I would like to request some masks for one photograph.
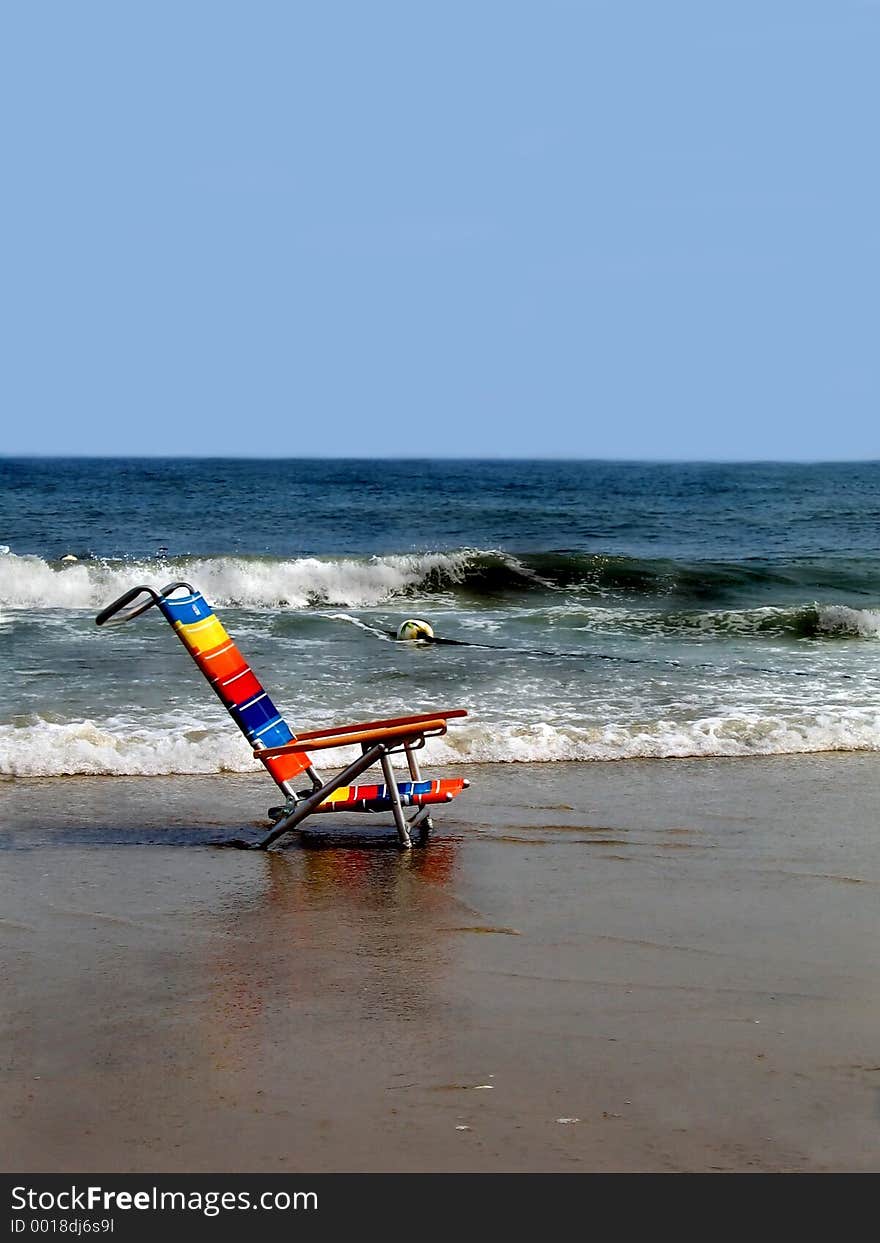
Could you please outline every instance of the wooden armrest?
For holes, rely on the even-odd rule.
[[[440,719],[445,720],[467,716],[467,709],[455,709],[453,710],[438,710],[423,714],[361,722],[354,724],[330,727],[296,734],[296,742],[302,742],[362,730],[373,730],[421,723]]]
[[[419,723],[401,724],[390,727],[356,730],[352,732],[315,737],[308,743],[308,750],[336,748],[356,744],[368,744],[382,741],[420,737],[425,735],[438,736],[446,733],[447,727],[445,718],[422,718]],[[281,746],[253,750],[254,757],[264,760],[295,751],[302,751],[304,735],[299,735],[295,741]]]

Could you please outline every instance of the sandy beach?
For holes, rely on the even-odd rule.
[[[342,843],[266,854],[217,848],[225,838],[255,835],[272,788],[260,777],[22,780],[1,783],[3,978],[2,1164],[8,1171],[306,1171],[875,1170],[880,1168],[880,972],[876,952],[876,755],[472,767],[473,788],[440,815],[433,846],[410,855]],[[316,828],[338,840],[342,817],[325,817]],[[379,817],[359,821],[377,834]]]

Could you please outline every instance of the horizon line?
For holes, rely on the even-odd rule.
[[[115,453],[22,453],[0,453],[0,461],[126,461],[283,462],[387,462],[522,463],[534,462],[591,464],[595,463],[645,465],[866,465],[880,462],[880,456],[859,458],[847,457],[795,457],[789,458],[767,457],[651,457],[520,455],[467,456],[442,454],[434,455],[409,454],[391,455],[286,455],[265,456],[257,454]]]

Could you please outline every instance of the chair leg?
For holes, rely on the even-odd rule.
[[[381,763],[387,791],[392,804],[392,811],[397,829],[400,846],[404,849],[411,849],[412,844],[406,819],[404,815],[399,793],[389,757],[385,751],[381,756]]]
[[[273,828],[254,848],[266,850],[279,837],[293,829],[317,808],[322,801],[338,788],[347,784],[375,763],[384,753],[380,745],[376,744],[370,747],[364,747],[362,755],[312,794],[293,805],[289,814],[282,815]]]
[[[420,846],[426,846],[428,843],[430,830],[434,826],[429,814],[429,808],[426,806],[419,809],[416,814],[409,820],[408,825],[411,834],[417,829],[416,844]]]
[[[423,808],[410,823],[410,828],[418,827],[418,845],[423,846],[427,845],[429,835],[434,826],[427,808]],[[413,748],[406,744],[405,749],[410,774],[413,781],[418,783],[422,779],[418,761]]]

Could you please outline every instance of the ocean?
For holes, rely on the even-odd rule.
[[[467,706],[468,722],[429,744],[429,757],[444,764],[614,760],[632,757],[755,756],[817,751],[880,750],[880,552],[880,464],[663,464],[539,461],[6,459],[0,459],[0,646],[8,691],[0,708],[0,774],[6,778],[247,772],[256,769],[250,749],[156,610],[115,629],[97,629],[94,613],[131,586],[187,578],[211,602],[294,730],[444,707]],[[408,617],[422,618],[457,646],[397,643],[386,634]]]

